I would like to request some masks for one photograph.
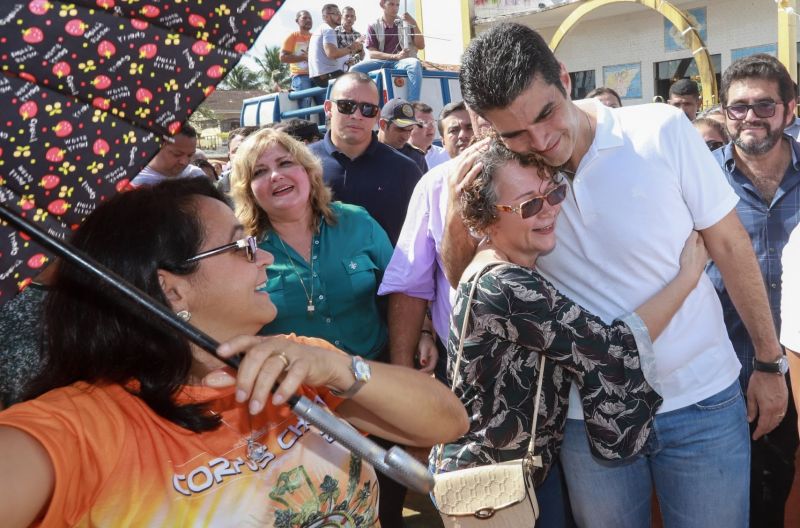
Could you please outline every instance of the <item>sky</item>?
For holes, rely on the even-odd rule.
[[[330,0],[287,0],[259,37],[256,42],[252,52],[255,56],[260,56],[266,46],[281,46],[284,40],[288,34],[298,29],[297,25],[294,20],[297,12],[304,9],[311,13],[314,23],[312,32],[322,23],[321,14],[322,6],[328,3],[336,3],[340,9],[346,6],[352,6],[356,11],[357,20],[354,28],[364,34],[366,34],[366,25],[376,20],[383,14],[379,4],[379,0],[346,0],[338,3]],[[408,0],[408,8],[413,16],[415,0]],[[249,67],[254,67],[254,63],[246,58],[245,61]],[[403,11],[403,6],[401,2],[401,15]]]

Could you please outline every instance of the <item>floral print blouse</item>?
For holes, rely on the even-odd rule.
[[[560,294],[556,288],[534,270],[503,262],[481,274],[471,307],[455,393],[466,407],[470,422],[469,430],[464,437],[445,446],[439,471],[449,471],[523,458],[529,445],[539,366],[539,352],[546,356],[534,454],[542,457],[543,467],[534,471],[533,480],[537,486],[543,481],[560,448],[566,417],[571,381],[579,387],[590,445],[594,456],[609,460],[625,458],[639,452],[649,434],[653,417],[662,400],[646,381],[640,365],[639,348],[650,349],[649,335],[638,330],[644,325],[635,313],[627,317],[630,325],[618,320],[609,325]],[[454,308],[448,345],[448,376],[452,383],[458,343],[471,283],[460,283]],[[430,456],[435,466],[439,446]]]

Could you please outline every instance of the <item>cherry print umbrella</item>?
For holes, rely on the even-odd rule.
[[[63,240],[102,201],[122,189],[143,168],[164,140],[174,133],[252,44],[283,2],[279,0],[33,0],[16,2],[4,0],[0,9],[0,177],[0,204]],[[29,282],[52,257],[10,226],[0,226],[0,304],[6,301]]]
[[[28,284],[56,254],[91,273],[119,294],[120,301],[148,311],[213,354],[218,344],[140,292],[62,242],[100,202],[122,190],[184,122],[251,45],[284,1],[280,0],[49,0],[3,1],[0,10],[0,306]],[[386,452],[305,398],[290,399],[293,411],[329,434],[384,473],[423,493],[432,489],[432,478],[423,466],[396,447]]]

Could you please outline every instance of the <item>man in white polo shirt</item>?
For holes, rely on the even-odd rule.
[[[678,273],[680,251],[692,230],[700,231],[759,353],[766,360],[781,354],[758,265],[749,240],[734,210],[737,198],[708,149],[680,111],[663,104],[610,109],[593,100],[574,103],[569,99],[570,77],[537,32],[520,24],[500,24],[472,41],[462,57],[461,92],[468,105],[488,120],[511,151],[537,156],[549,165],[562,168],[572,184],[556,224],[557,247],[537,261],[537,269],[566,295],[608,322],[636,308]],[[560,456],[577,525],[595,528],[637,528],[650,525],[651,495],[655,486],[666,528],[747,527],[749,498],[749,436],[745,406],[737,378],[740,366],[727,334],[718,297],[708,277],[703,277],[654,345],[654,362],[641,362],[647,380],[665,399],[639,455],[620,464],[601,463],[591,457],[577,392],[573,390]],[[784,382],[767,377],[749,385],[748,396],[750,416],[758,419],[757,436],[776,426],[788,400]],[[451,201],[443,251],[449,279],[459,276],[475,245],[457,220],[458,204]],[[505,64],[508,68],[487,68],[486,64]]]

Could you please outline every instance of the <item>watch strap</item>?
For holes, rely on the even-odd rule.
[[[354,377],[354,383],[347,389],[341,392],[331,388],[331,393],[335,396],[345,399],[352,398],[366,383],[370,378],[362,379],[359,375],[357,367],[359,363],[365,363],[363,359],[358,356],[352,356],[351,365],[351,371]]]
[[[782,357],[777,360],[773,362],[763,362],[753,358],[753,367],[755,371],[766,372],[770,373],[783,374],[783,364],[786,360],[785,357]]]

